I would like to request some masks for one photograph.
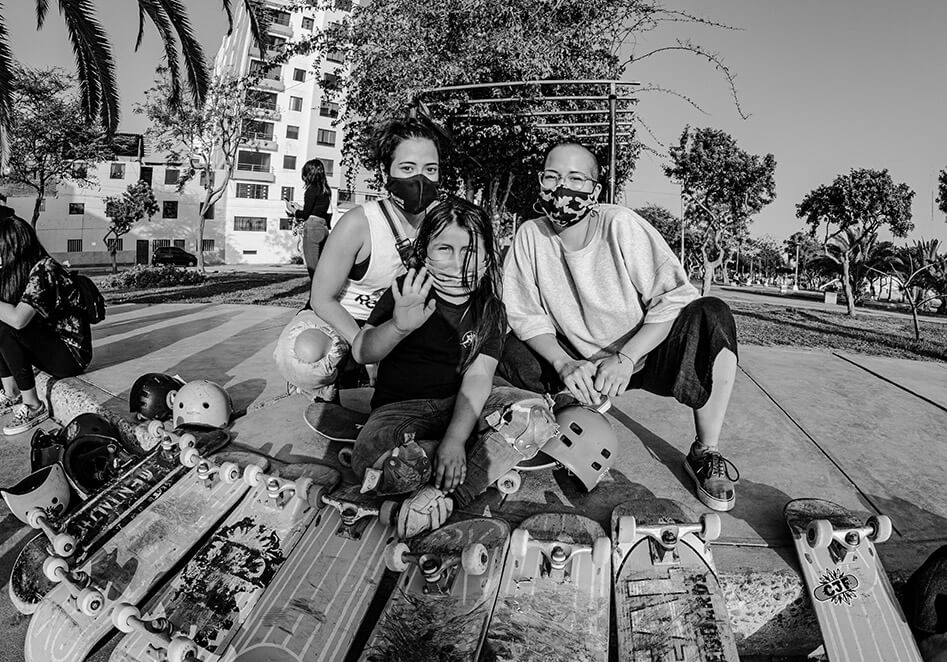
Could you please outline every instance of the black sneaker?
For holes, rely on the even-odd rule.
[[[710,508],[716,511],[729,511],[735,506],[735,492],[734,483],[739,480],[739,472],[733,463],[726,459],[717,451],[706,451],[699,455],[695,455],[693,447],[685,459],[684,466],[685,470],[695,482],[697,495],[700,501]]]

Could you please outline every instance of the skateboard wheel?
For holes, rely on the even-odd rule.
[[[384,553],[384,558],[386,566],[391,571],[400,573],[405,571],[408,567],[408,561],[404,558],[406,554],[410,553],[410,549],[407,544],[400,542],[393,542],[386,545]]]
[[[313,502],[311,501],[309,496],[311,492],[315,491],[315,485],[312,479],[308,477],[300,477],[295,480],[293,484],[294,496],[299,499],[308,502],[311,506]],[[318,503],[318,498],[315,502]]]
[[[715,513],[706,513],[701,515],[700,522],[702,527],[701,534],[702,539],[706,542],[710,542],[719,538],[722,531],[722,525],[720,517]]]
[[[834,530],[831,523],[826,520],[813,520],[808,525],[806,531],[806,542],[810,548],[816,549],[828,547],[832,542],[834,535]]]
[[[197,440],[194,434],[190,433],[185,433],[179,437],[177,441],[178,445],[181,450],[188,448],[196,447],[197,443]]]
[[[99,590],[92,588],[85,588],[80,591],[76,599],[77,605],[80,611],[85,614],[91,616],[95,616],[101,611],[104,606],[104,597]]]
[[[338,458],[339,462],[343,467],[350,468],[352,465],[352,448],[342,448],[338,453]]]
[[[34,529],[40,529],[42,523],[45,518],[45,514],[43,510],[39,508],[31,508],[26,513],[27,524]]]
[[[180,459],[181,464],[189,468],[196,467],[201,458],[199,453],[196,448],[191,447],[181,450]]]
[[[467,573],[473,575],[482,575],[487,571],[489,559],[486,547],[481,543],[475,543],[465,547],[462,552],[461,559],[462,566]]]
[[[77,543],[75,536],[65,533],[61,533],[53,537],[51,542],[53,550],[58,556],[65,557],[69,557],[75,552]]]
[[[620,543],[632,543],[636,539],[637,531],[636,520],[634,516],[620,516],[617,525],[617,541]]]
[[[611,554],[611,542],[609,538],[605,537],[599,537],[595,539],[592,548],[592,560],[595,567],[600,568],[605,567],[609,562]]]
[[[168,662],[187,662],[191,660],[197,660],[199,650],[195,643],[189,638],[181,636],[176,636],[171,639],[168,645],[166,653]]]
[[[118,630],[124,633],[132,633],[135,629],[135,621],[140,619],[140,611],[136,606],[128,603],[119,603],[114,608],[112,614],[112,623]]]
[[[147,431],[149,435],[157,437],[162,437],[166,436],[166,431],[164,427],[162,422],[157,420],[153,420],[147,423]]]
[[[524,529],[516,529],[512,532],[510,544],[510,554],[516,556],[524,556],[527,552],[529,537],[529,533]]]
[[[68,564],[65,559],[57,556],[49,556],[43,563],[43,573],[48,580],[55,583],[59,583],[66,578],[69,568]]]
[[[503,494],[510,495],[516,493],[520,488],[522,481],[520,474],[516,470],[512,470],[501,476],[497,481],[497,489]]]
[[[259,465],[251,464],[246,466],[243,473],[244,482],[251,486],[258,486],[262,481],[262,469]]]
[[[869,539],[873,542],[880,543],[889,539],[893,531],[892,523],[889,517],[885,515],[878,515],[869,518],[867,524],[873,530],[869,535]]]
[[[225,462],[219,466],[219,475],[222,482],[230,484],[234,483],[240,480],[241,475],[239,466],[232,462]]]
[[[399,504],[394,501],[386,500],[381,505],[379,509],[379,521],[388,527],[396,524],[396,519],[399,509]]]

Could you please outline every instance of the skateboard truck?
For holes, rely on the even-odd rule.
[[[321,495],[321,502],[336,509],[340,513],[341,525],[336,533],[356,540],[360,539],[363,527],[357,526],[359,522],[367,518],[376,517],[384,524],[388,525],[394,523],[399,504],[392,501],[383,501],[379,507],[367,506],[343,500],[327,495]]]
[[[866,539],[875,543],[883,542],[890,538],[893,528],[890,518],[884,515],[870,516],[863,527],[836,529],[829,520],[821,519],[811,520],[806,529],[806,541],[809,547],[814,549],[825,548],[829,549],[833,562],[837,564],[850,560],[855,554],[859,546]]]
[[[571,567],[571,561],[577,556],[583,554],[590,554],[595,567],[603,567],[609,563],[611,551],[611,542],[609,538],[603,536],[595,539],[591,545],[574,545],[559,541],[553,541],[535,540],[531,545],[538,547],[541,555],[540,572],[556,581],[570,581],[572,576]],[[528,530],[522,529],[517,529],[512,532],[510,546],[510,555],[525,556],[531,544],[531,538]]]
[[[392,542],[387,545],[384,552],[386,567],[395,572],[403,572],[412,564],[417,565],[425,582],[423,592],[446,594],[450,592],[459,566],[469,575],[478,576],[483,575],[488,570],[489,555],[485,546],[481,543],[473,543],[464,547],[459,557],[430,553],[415,554],[410,551],[410,547],[405,542]]]
[[[50,541],[49,549],[53,555],[63,557],[71,556],[76,551],[77,543],[75,536],[60,531],[47,512],[39,508],[33,508],[26,512],[27,523],[30,527],[40,530]]]
[[[236,483],[240,478],[240,467],[234,462],[225,462],[219,465],[208,459],[201,456],[198,450],[192,446],[182,450],[180,454],[180,463],[186,467],[191,468],[196,467],[198,478],[204,482],[208,487],[216,474],[223,483]]]
[[[671,565],[680,562],[677,547],[681,539],[691,533],[696,534],[705,544],[720,537],[722,527],[719,515],[715,513],[706,513],[700,516],[700,523],[660,523],[652,525],[639,526],[634,516],[621,516],[617,528],[619,544],[635,543],[636,539],[645,537],[649,538],[651,560],[654,565]]]
[[[170,633],[170,624],[163,618],[148,620],[142,619],[140,611],[137,607],[128,603],[117,603],[112,612],[112,621],[114,626],[123,633],[142,632],[156,642],[155,648],[165,651],[168,662],[198,662],[202,659],[198,657],[199,649],[191,639],[178,635],[173,637]]]
[[[91,585],[91,577],[85,572],[71,570],[65,559],[51,555],[44,561],[43,566],[44,575],[52,582],[66,584],[73,592],[77,608],[83,613],[89,616],[94,616],[102,610],[105,600],[101,592]]]
[[[260,466],[250,464],[243,471],[243,481],[251,487],[256,487],[265,482],[268,497],[273,501],[278,508],[283,508],[294,501],[317,509],[322,507],[323,503],[322,497],[326,490],[325,486],[317,486],[309,477],[300,477],[294,481],[286,480],[274,475],[265,474]]]

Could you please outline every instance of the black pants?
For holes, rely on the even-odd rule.
[[[21,391],[35,388],[34,366],[56,378],[72,377],[82,373],[86,366],[80,364],[57,332],[48,322],[38,315],[35,315],[25,328],[18,330],[0,322],[0,377],[13,377],[18,387]]]
[[[692,408],[698,409],[706,404],[712,388],[712,370],[714,362],[721,349],[728,349],[737,355],[737,343],[734,319],[726,303],[716,297],[703,297],[692,302],[682,309],[665,340],[648,354],[644,368],[632,376],[627,389],[642,389],[660,396],[671,397]],[[507,338],[497,374],[513,386],[536,392],[556,393],[564,388],[559,376],[549,363],[511,333]],[[560,345],[572,358],[579,358],[577,353],[563,338],[559,338]]]

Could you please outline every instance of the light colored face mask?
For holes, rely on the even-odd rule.
[[[479,265],[474,269],[469,269],[465,275],[462,270],[451,268],[446,268],[427,258],[424,265],[433,278],[432,285],[435,290],[443,295],[453,297],[461,297],[468,296],[475,291],[486,272],[486,264],[481,260]]]

